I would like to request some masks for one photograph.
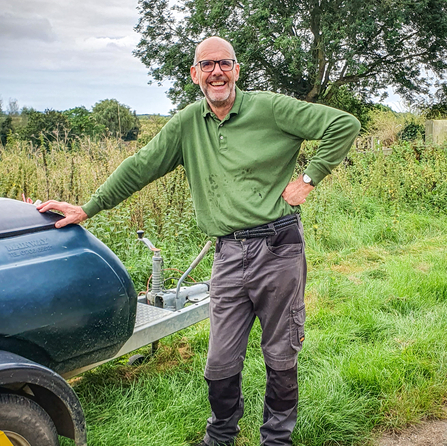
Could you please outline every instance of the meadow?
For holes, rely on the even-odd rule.
[[[447,146],[426,145],[421,141],[394,141],[390,155],[380,150],[353,150],[343,164],[314,190],[302,209],[308,267],[306,340],[298,362],[300,397],[298,421],[293,437],[295,446],[368,445],[384,430],[396,430],[425,419],[445,417],[447,390],[447,237],[446,203],[447,199]],[[161,341],[157,353],[139,366],[129,366],[124,357],[72,379],[71,383],[81,400],[87,418],[89,446],[187,446],[201,440],[209,412],[206,384],[202,376],[206,358],[209,322],[204,321]],[[145,291],[151,268],[150,254],[136,240],[135,230],[144,229],[148,238],[162,250],[166,268],[186,269],[208,239],[197,227],[184,173],[180,168],[141,191],[113,210],[96,216],[84,225],[112,249],[125,264],[138,291]],[[70,148],[59,141],[40,148],[11,138],[6,148],[0,151],[0,196],[20,199],[22,193],[34,199],[59,199],[82,204],[117,165],[157,132],[166,121],[154,116],[144,123],[144,131],[138,142],[126,143],[112,139],[96,141],[81,140]],[[258,430],[262,417],[265,372],[260,347],[260,326],[255,324],[250,340],[243,376],[245,411],[237,446],[259,445]],[[210,252],[192,274],[196,280],[209,279],[213,257]],[[300,172],[317,148],[314,143],[306,143],[298,159],[296,174]],[[62,445],[73,444],[64,439]]]

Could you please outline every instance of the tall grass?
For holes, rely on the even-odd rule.
[[[348,160],[312,192],[301,212],[306,236],[309,271],[306,294],[307,318],[305,346],[299,356],[300,405],[298,422],[293,436],[295,446],[367,445],[383,429],[397,429],[425,418],[442,416],[447,393],[447,257],[446,182],[447,162],[446,147],[401,142],[393,146],[391,155],[386,156],[380,151],[361,153],[352,152]],[[163,340],[157,354],[138,367],[128,366],[124,358],[102,366],[75,379],[72,383],[82,402],[87,418],[89,445],[96,446],[185,446],[201,440],[209,411],[203,374],[208,340],[208,320]],[[112,210],[100,214],[85,225],[117,253],[128,269],[138,290],[145,289],[150,270],[150,255],[135,240],[135,231],[143,227],[151,240],[162,249],[166,267],[186,268],[207,239],[197,228],[184,174],[181,168],[164,177]],[[99,142],[80,141],[77,148],[51,147],[46,152],[14,140],[1,153],[0,174],[0,195],[19,199],[22,192],[35,199],[56,198],[82,204],[120,161],[136,150],[136,145],[106,140]],[[256,323],[250,338],[243,380],[246,409],[237,446],[254,446],[258,444],[265,384],[265,373],[260,344],[260,326]],[[194,274],[200,279],[209,277],[212,256],[208,255]],[[299,159],[303,166],[316,148],[308,143]]]

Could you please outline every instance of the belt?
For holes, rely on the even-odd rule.
[[[278,219],[268,224],[248,229],[236,231],[230,234],[224,236],[218,237],[221,239],[226,239],[239,240],[252,238],[256,238],[267,237],[272,235],[276,235],[278,230],[294,225],[298,222],[298,214],[292,214]]]

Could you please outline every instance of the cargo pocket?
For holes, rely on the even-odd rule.
[[[292,307],[290,311],[290,335],[291,345],[294,350],[298,352],[302,349],[302,345],[304,341],[305,337],[304,331],[305,315],[305,307],[303,304],[300,308]]]

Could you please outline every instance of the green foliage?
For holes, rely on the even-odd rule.
[[[115,99],[108,99],[97,102],[93,107],[93,118],[97,124],[106,128],[111,136],[117,137],[125,139],[129,136],[129,139],[135,139],[138,132],[139,125],[137,117],[130,111],[130,107],[120,103]]]
[[[1,121],[0,128],[0,141],[3,146],[6,146],[8,134],[14,131],[14,129],[12,121],[12,116],[8,115]]]
[[[44,113],[33,110],[27,114],[27,124],[21,129],[20,134],[21,138],[28,141],[32,141],[35,145],[39,146],[43,144],[46,145],[51,142],[58,141],[68,142],[70,127],[70,123],[66,115],[59,111],[46,109]]]
[[[31,107],[23,107],[21,110],[21,117],[26,119],[32,112],[37,111]]]
[[[425,101],[419,108],[427,119],[434,119],[432,120],[441,119],[447,119],[447,85],[442,85],[435,94],[435,98],[430,102]]]
[[[438,103],[431,106],[427,109],[425,111],[425,115],[427,119],[447,119],[447,102],[443,103]]]
[[[413,120],[405,121],[405,125],[401,132],[399,132],[398,136],[401,140],[408,141],[413,141],[419,139],[424,139],[425,135],[425,126],[416,122]]]
[[[130,108],[113,99],[98,102],[94,107],[93,113],[82,106],[63,111],[46,110],[42,113],[31,108],[23,108],[20,115],[9,114],[0,120],[0,130],[2,142],[5,146],[8,133],[14,131],[21,140],[29,141],[38,146],[42,144],[48,147],[51,142],[63,143],[71,148],[79,142],[83,137],[102,138],[107,134],[119,137],[127,141],[136,140],[140,128],[140,124],[135,112],[131,113]]]
[[[363,132],[367,131],[372,117],[377,111],[391,110],[385,106],[371,102],[362,98],[348,86],[345,85],[334,89],[323,102],[327,105],[345,111],[354,115],[361,123]]]
[[[102,136],[105,131],[105,125],[98,124],[95,120],[93,114],[87,110],[84,106],[80,106],[64,111],[63,114],[68,118],[70,125],[70,135],[71,139],[76,138],[81,138],[85,136],[95,137],[96,136]]]
[[[425,134],[425,117],[422,115],[418,115],[410,113],[399,113],[395,112],[388,107],[377,105],[369,111],[367,118],[367,123],[363,131],[363,135],[373,136],[377,141],[378,146],[389,148],[399,140],[410,141],[420,140],[424,138]]]
[[[169,118],[158,115],[150,115],[152,116],[141,118],[140,123],[141,126],[137,141],[138,147],[142,147],[146,145],[149,141],[153,139],[156,135],[167,122]]]
[[[173,85],[169,92],[170,99],[181,108],[200,97],[199,88],[190,81],[189,70],[193,60],[195,46],[205,37],[218,35],[232,42],[242,69],[238,85],[243,89],[271,90],[309,101],[328,102],[341,85],[351,85],[363,98],[377,94],[390,86],[409,99],[418,93],[426,93],[431,82],[423,73],[429,71],[441,79],[447,67],[447,14],[445,0],[420,1],[400,0],[367,2],[358,0],[323,2],[268,0],[243,0],[236,2],[217,0],[204,1],[178,0],[174,3],[163,0],[140,0],[139,5],[141,17],[136,29],[142,37],[135,53],[148,68],[153,81],[173,80]]]

